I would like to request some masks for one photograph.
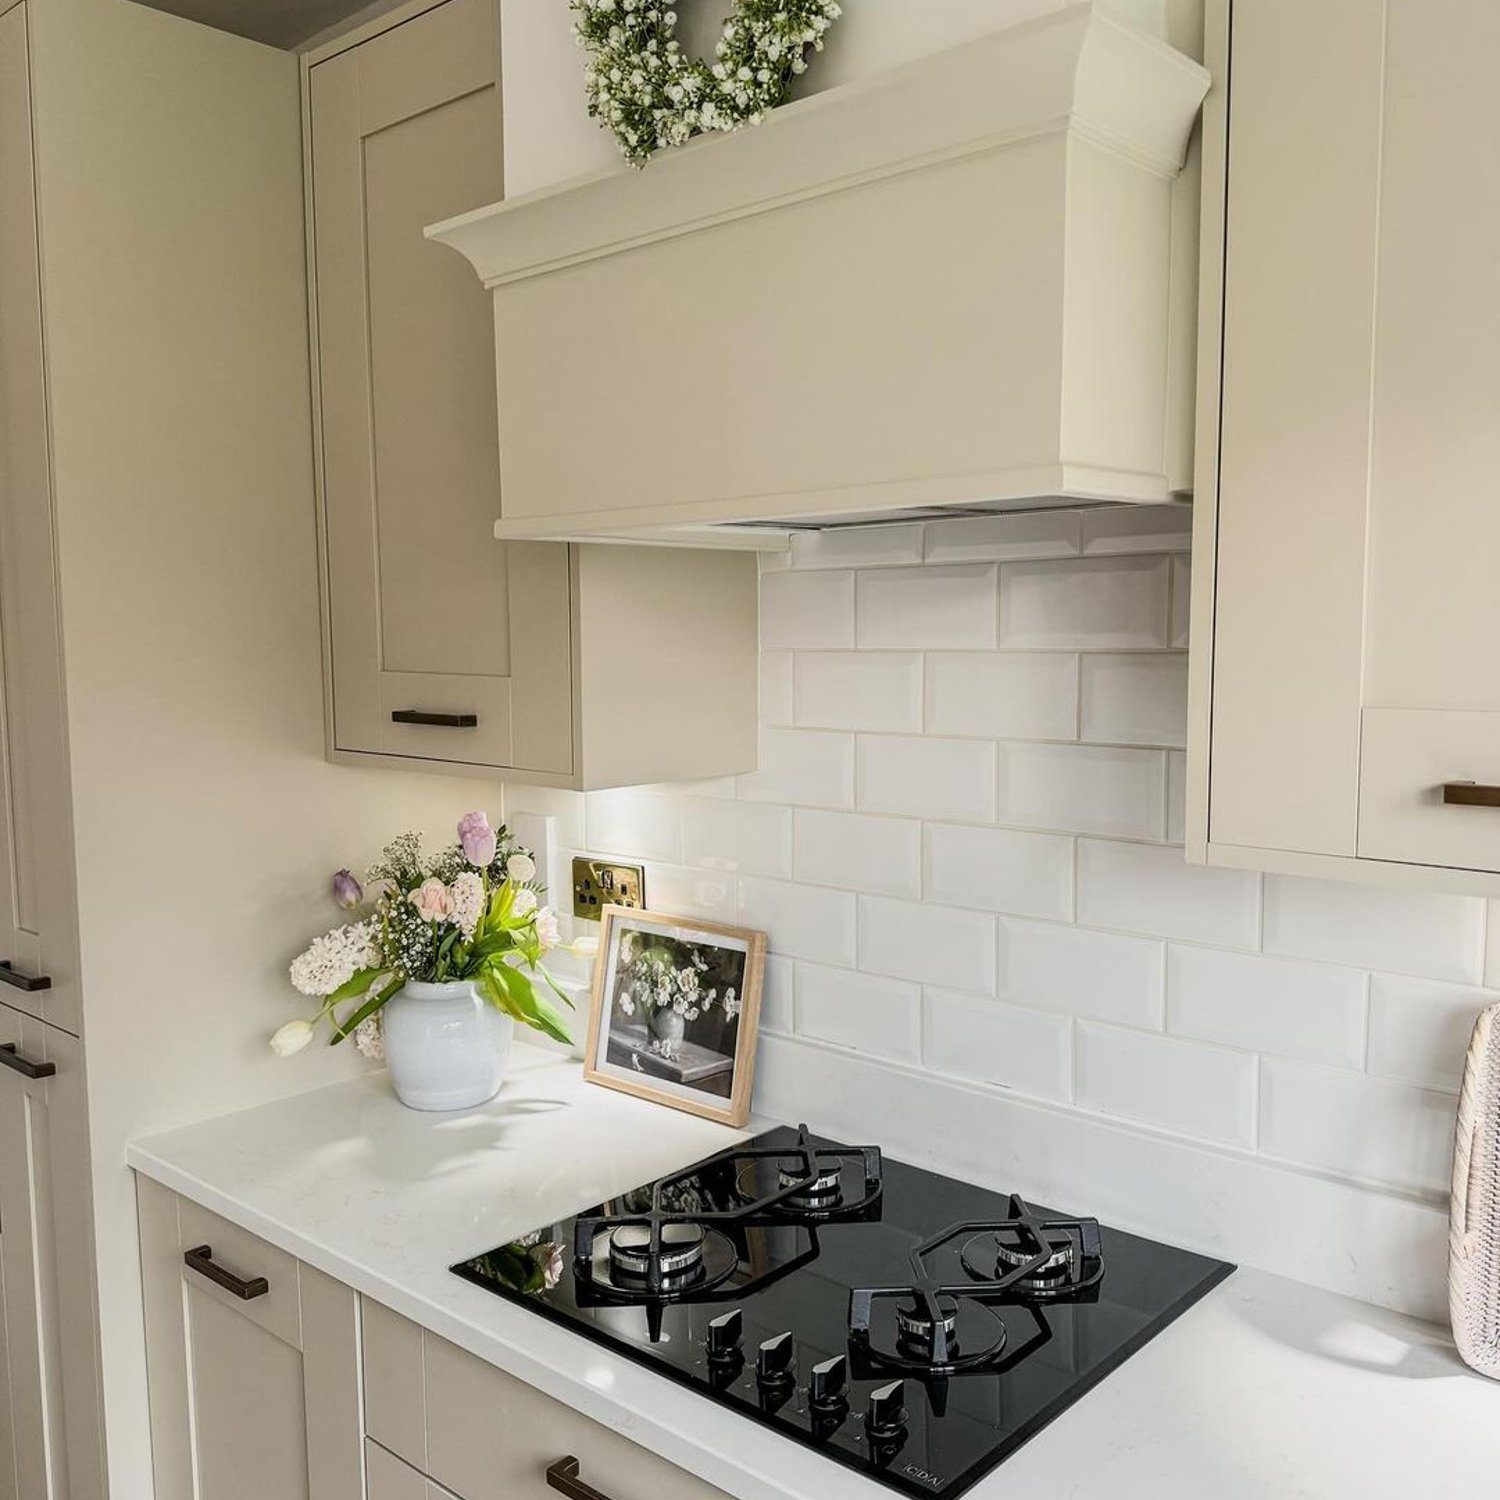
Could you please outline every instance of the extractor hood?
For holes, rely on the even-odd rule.
[[[499,537],[709,537],[707,528],[851,524],[906,514],[1101,501],[1159,502],[1171,497],[1166,451],[1172,191],[1209,75],[1160,40],[1082,4],[777,110],[759,127],[660,153],[642,173],[620,166],[464,215],[427,231],[469,258],[493,296],[503,492]]]

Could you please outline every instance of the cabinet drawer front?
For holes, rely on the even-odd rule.
[[[443,1488],[372,1440],[366,1439],[367,1500],[461,1500]]]
[[[1367,709],[1363,715],[1358,853],[1359,857],[1500,873],[1500,806],[1445,804],[1443,785],[1463,781],[1500,788],[1500,713],[1391,709]]]
[[[212,1263],[244,1282],[263,1277],[269,1286],[264,1294],[245,1301],[184,1263],[181,1271],[190,1289],[220,1302],[297,1350],[302,1348],[298,1267],[296,1259],[252,1234],[186,1199],[179,1201],[179,1255],[205,1245],[212,1249]]]

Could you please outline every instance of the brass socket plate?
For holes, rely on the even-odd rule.
[[[642,865],[597,860],[576,856],[572,863],[573,910],[574,917],[598,921],[604,906],[611,904],[642,909],[645,905],[644,869]]]

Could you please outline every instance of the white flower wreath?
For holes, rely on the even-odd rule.
[[[688,57],[675,38],[677,15],[669,0],[569,0],[576,15],[574,32],[589,56],[585,76],[589,113],[614,133],[625,157],[641,167],[658,148],[679,144],[704,130],[729,131],[760,122],[766,112],[782,102],[792,79],[807,70],[809,53],[823,50],[825,34],[842,12],[838,0],[734,0],[734,10],[725,22],[712,63]]]

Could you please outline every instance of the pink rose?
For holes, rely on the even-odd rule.
[[[452,896],[447,886],[435,877],[430,877],[419,887],[410,892],[407,897],[425,920],[432,922],[446,921],[453,916],[455,908]]]
[[[465,856],[471,865],[479,869],[487,868],[494,860],[497,852],[497,837],[484,811],[471,811],[459,820],[457,832]]]

